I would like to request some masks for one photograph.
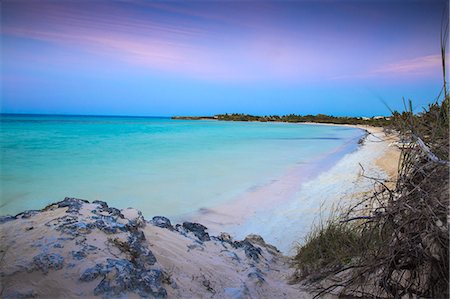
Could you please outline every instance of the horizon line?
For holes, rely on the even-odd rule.
[[[254,116],[258,117],[271,116],[285,116],[293,114],[300,116],[306,116],[310,115],[315,116],[322,114],[328,116],[342,118],[362,118],[366,117],[370,118],[379,116],[388,117],[392,116],[392,114],[386,115],[372,115],[371,117],[365,116],[338,116],[336,115],[319,113],[315,114],[298,114],[294,113],[278,114],[271,114],[263,115],[243,113],[238,113],[234,112],[230,113],[221,113],[210,115],[169,115],[161,116],[153,115],[126,115],[104,114],[82,114],[60,113],[18,113],[0,112],[0,116],[16,115],[17,116],[56,116],[79,117],[104,117],[141,118],[161,118],[184,117],[212,117],[218,115],[225,115],[238,114]]]

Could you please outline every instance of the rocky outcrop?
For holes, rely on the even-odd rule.
[[[173,225],[167,217],[156,216],[147,222],[139,211],[131,208],[121,210],[108,206],[107,202],[99,201],[90,202],[80,199],[66,197],[63,201],[52,204],[40,211],[35,210],[0,218],[2,260],[0,266],[0,277],[3,283],[2,298],[19,298],[28,296],[43,297],[67,296],[72,297],[126,297],[131,294],[146,298],[180,297],[185,298],[199,297],[230,298],[269,298],[287,286],[279,274],[287,269],[273,271],[281,266],[283,258],[275,248],[265,243],[261,237],[252,235],[241,241],[236,241],[228,234],[224,233],[217,237],[209,235],[206,227],[199,223],[189,222]]]

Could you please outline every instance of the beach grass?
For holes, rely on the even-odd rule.
[[[411,296],[438,298],[448,298],[449,270],[449,223],[447,218],[449,210],[449,164],[448,160],[449,128],[448,110],[450,97],[448,96],[439,103],[432,104],[423,112],[417,115],[408,113],[396,118],[396,127],[404,141],[402,148],[401,162],[397,181],[395,187],[390,189],[383,181],[372,178],[375,182],[376,188],[373,194],[364,197],[349,207],[336,208],[331,215],[313,228],[302,245],[298,247],[292,263],[296,270],[293,282],[307,282],[310,288],[319,296],[327,292],[388,298],[399,298],[406,295]]]
[[[375,187],[374,193],[357,200],[352,206],[338,208],[325,220],[311,230],[304,243],[298,247],[292,263],[297,273],[292,277],[293,283],[303,282],[318,297],[326,293],[379,298],[449,298],[449,166],[449,108],[450,96],[447,88],[445,68],[445,59],[448,24],[445,25],[442,46],[442,56],[444,81],[442,89],[435,101],[419,113],[413,113],[412,101],[405,102],[405,109],[404,113],[393,112],[391,125],[389,129],[398,132],[400,138],[401,156],[397,182],[394,187],[386,185],[383,180],[374,179]]]

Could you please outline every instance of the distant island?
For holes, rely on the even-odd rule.
[[[391,124],[391,117],[379,116],[375,116],[370,118],[366,117],[339,117],[322,114],[312,115],[299,115],[293,114],[278,116],[279,115],[259,116],[246,114],[234,113],[228,114],[219,114],[212,116],[173,116],[172,119],[181,120],[209,120],[232,121],[246,121],[269,122],[279,122],[300,123],[304,123],[308,122],[317,123],[344,124],[359,125],[386,126]]]

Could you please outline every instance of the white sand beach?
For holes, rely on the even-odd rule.
[[[254,189],[237,198],[233,201],[208,210],[203,210],[189,219],[204,224],[214,234],[225,232],[231,233],[235,238],[242,238],[251,233],[257,233],[270,243],[274,245],[285,254],[293,254],[293,247],[304,238],[319,214],[325,217],[332,206],[344,201],[350,201],[355,197],[373,190],[373,181],[362,176],[363,172],[367,176],[390,180],[394,180],[397,172],[400,151],[394,142],[398,137],[394,135],[386,135],[381,128],[366,126],[350,126],[366,130],[369,134],[362,145],[355,151],[345,156],[330,168],[311,179],[308,171],[312,168],[321,166],[313,163],[307,167],[301,166],[291,171],[284,176],[267,184]]]

